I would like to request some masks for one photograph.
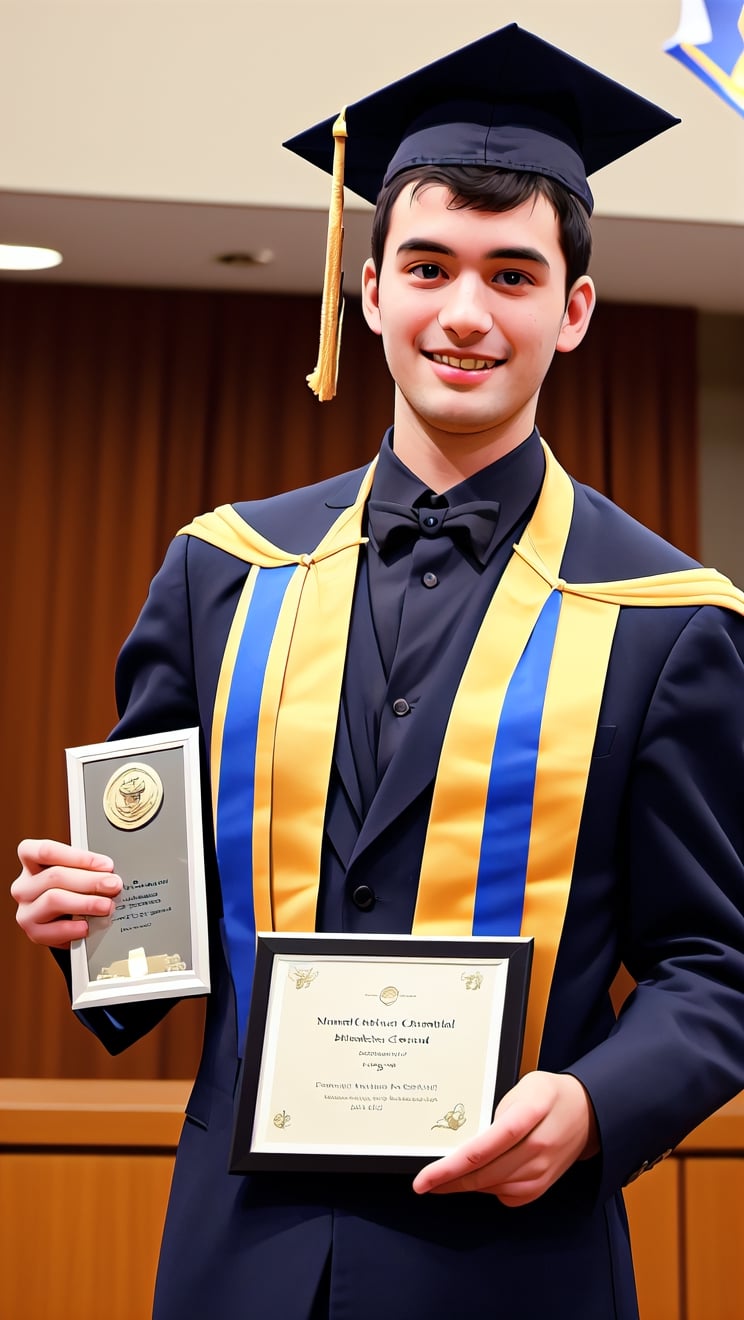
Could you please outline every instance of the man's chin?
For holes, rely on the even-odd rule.
[[[419,415],[426,428],[447,435],[464,439],[471,436],[473,440],[496,438],[509,423],[509,419],[500,414],[496,414],[491,410],[475,410],[471,408],[460,409],[430,410]]]

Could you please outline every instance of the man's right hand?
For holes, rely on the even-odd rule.
[[[24,840],[17,849],[22,871],[11,887],[11,894],[18,905],[16,917],[18,923],[32,942],[54,948],[67,949],[73,940],[84,938],[88,935],[88,917],[108,917],[114,912],[114,901],[122,886],[121,878],[115,874],[111,858],[50,840]]]

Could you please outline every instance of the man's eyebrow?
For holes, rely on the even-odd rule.
[[[537,249],[529,247],[507,247],[492,250],[486,254],[488,260],[502,259],[533,262],[549,268],[549,262],[545,255]]]
[[[398,255],[409,251],[416,252],[436,253],[442,255],[455,256],[454,250],[442,244],[430,239],[414,237],[400,244],[397,250]]]
[[[514,247],[510,246],[489,250],[484,255],[485,260],[512,260],[533,262],[549,269],[549,262],[543,253],[533,247]],[[438,254],[453,257],[457,255],[455,251],[447,246],[434,240],[423,237],[414,237],[400,244],[397,250],[398,254],[409,252],[416,252]]]

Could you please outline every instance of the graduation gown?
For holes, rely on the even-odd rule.
[[[586,1086],[597,1115],[602,1154],[572,1168],[537,1203],[514,1210],[485,1195],[415,1197],[405,1176],[227,1174],[239,1045],[235,996],[205,795],[213,981],[202,1061],[187,1111],[164,1236],[155,1309],[156,1320],[231,1314],[306,1320],[317,1292],[333,1320],[424,1315],[443,1318],[475,1311],[533,1320],[631,1319],[637,1312],[621,1187],[662,1157],[695,1125],[744,1086],[744,757],[744,619],[723,609],[687,607],[621,609],[603,696],[567,910],[545,1019],[539,1067],[572,1072]],[[190,536],[174,541],[118,664],[117,690],[122,716],[115,737],[200,725],[207,749],[224,641],[248,570],[242,560]],[[366,932],[409,930],[437,756],[464,656],[436,673],[428,701],[428,736],[390,765],[383,798],[350,838],[346,801],[354,798],[349,732],[340,718],[327,812],[322,921],[325,929]],[[575,485],[574,513],[561,571],[568,581],[610,581],[686,569],[692,562],[588,488]],[[237,509],[265,538],[298,554],[312,548],[359,489],[360,471]],[[114,1052],[126,1047],[168,1010],[165,1002],[85,1013],[85,1020]],[[608,991],[622,961],[639,985],[616,1021]],[[347,676],[365,663],[365,650],[351,631]],[[371,908],[354,899],[362,885],[376,896]]]

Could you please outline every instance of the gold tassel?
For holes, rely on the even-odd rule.
[[[333,125],[334,149],[332,190],[329,214],[325,269],[321,313],[320,343],[317,363],[313,372],[306,378],[309,385],[321,402],[330,400],[335,396],[337,380],[343,310],[342,287],[343,209],[345,151],[347,132],[344,108]]]

